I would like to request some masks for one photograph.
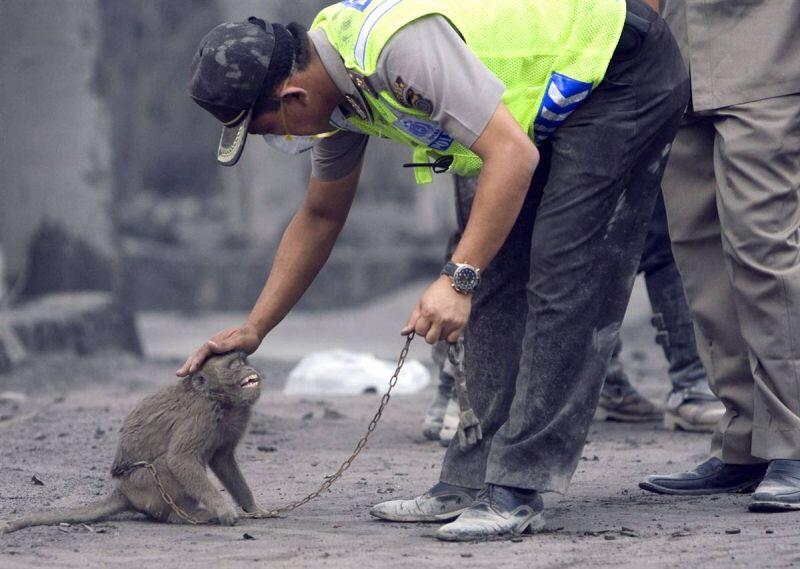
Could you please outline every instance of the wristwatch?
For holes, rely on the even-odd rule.
[[[449,276],[452,280],[452,287],[458,292],[462,294],[469,294],[478,288],[480,281],[480,270],[468,264],[458,264],[451,261],[445,264],[444,268],[442,269],[441,274]]]

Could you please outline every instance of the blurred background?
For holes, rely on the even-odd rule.
[[[308,156],[290,157],[269,152],[262,140],[253,137],[238,167],[222,168],[214,160],[220,127],[186,95],[189,62],[201,37],[216,24],[255,15],[276,21],[309,24],[319,9],[332,2],[260,0],[0,0],[0,237],[0,371],[34,353],[68,349],[82,354],[110,347],[178,359],[220,326],[238,323],[255,300],[267,274],[281,234],[304,195],[310,165]],[[306,344],[300,352],[332,343],[319,339],[333,335],[373,336],[380,329],[398,350],[397,333],[417,296],[419,283],[432,280],[438,272],[454,221],[451,178],[443,176],[432,186],[415,186],[412,174],[401,167],[410,151],[372,140],[356,204],[330,261],[299,307],[274,355],[295,359],[294,344]]]

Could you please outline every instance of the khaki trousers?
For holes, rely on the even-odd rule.
[[[743,464],[775,459],[800,459],[800,93],[688,115],[675,141],[663,185],[673,249],[694,319],[699,352],[709,375],[711,387],[727,409],[713,437],[711,452],[728,464]]]

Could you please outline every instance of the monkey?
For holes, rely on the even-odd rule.
[[[207,466],[211,469],[239,506],[252,517],[266,517],[267,513],[256,506],[253,495],[238,466],[234,452],[248,425],[252,406],[260,396],[262,377],[247,361],[244,352],[231,352],[207,360],[199,371],[143,399],[124,421],[111,471],[115,487],[107,497],[83,507],[51,512],[38,513],[0,523],[0,535],[31,526],[95,522],[123,512],[140,512],[157,521],[168,523],[186,523],[164,499],[152,474],[143,464],[152,464],[167,493],[181,509],[198,522],[233,526],[238,516],[237,511],[212,484],[207,475]]]

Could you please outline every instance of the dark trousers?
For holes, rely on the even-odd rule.
[[[657,18],[640,48],[611,62],[604,81],[540,149],[542,157],[520,215],[502,249],[483,273],[481,288],[474,294],[472,314],[465,334],[467,374],[471,400],[483,426],[484,441],[468,450],[460,450],[456,441],[448,448],[440,479],[451,484],[479,488],[484,482],[537,490],[564,492],[577,465],[640,261],[663,170],[689,95],[688,78],[676,46],[663,21]]]

